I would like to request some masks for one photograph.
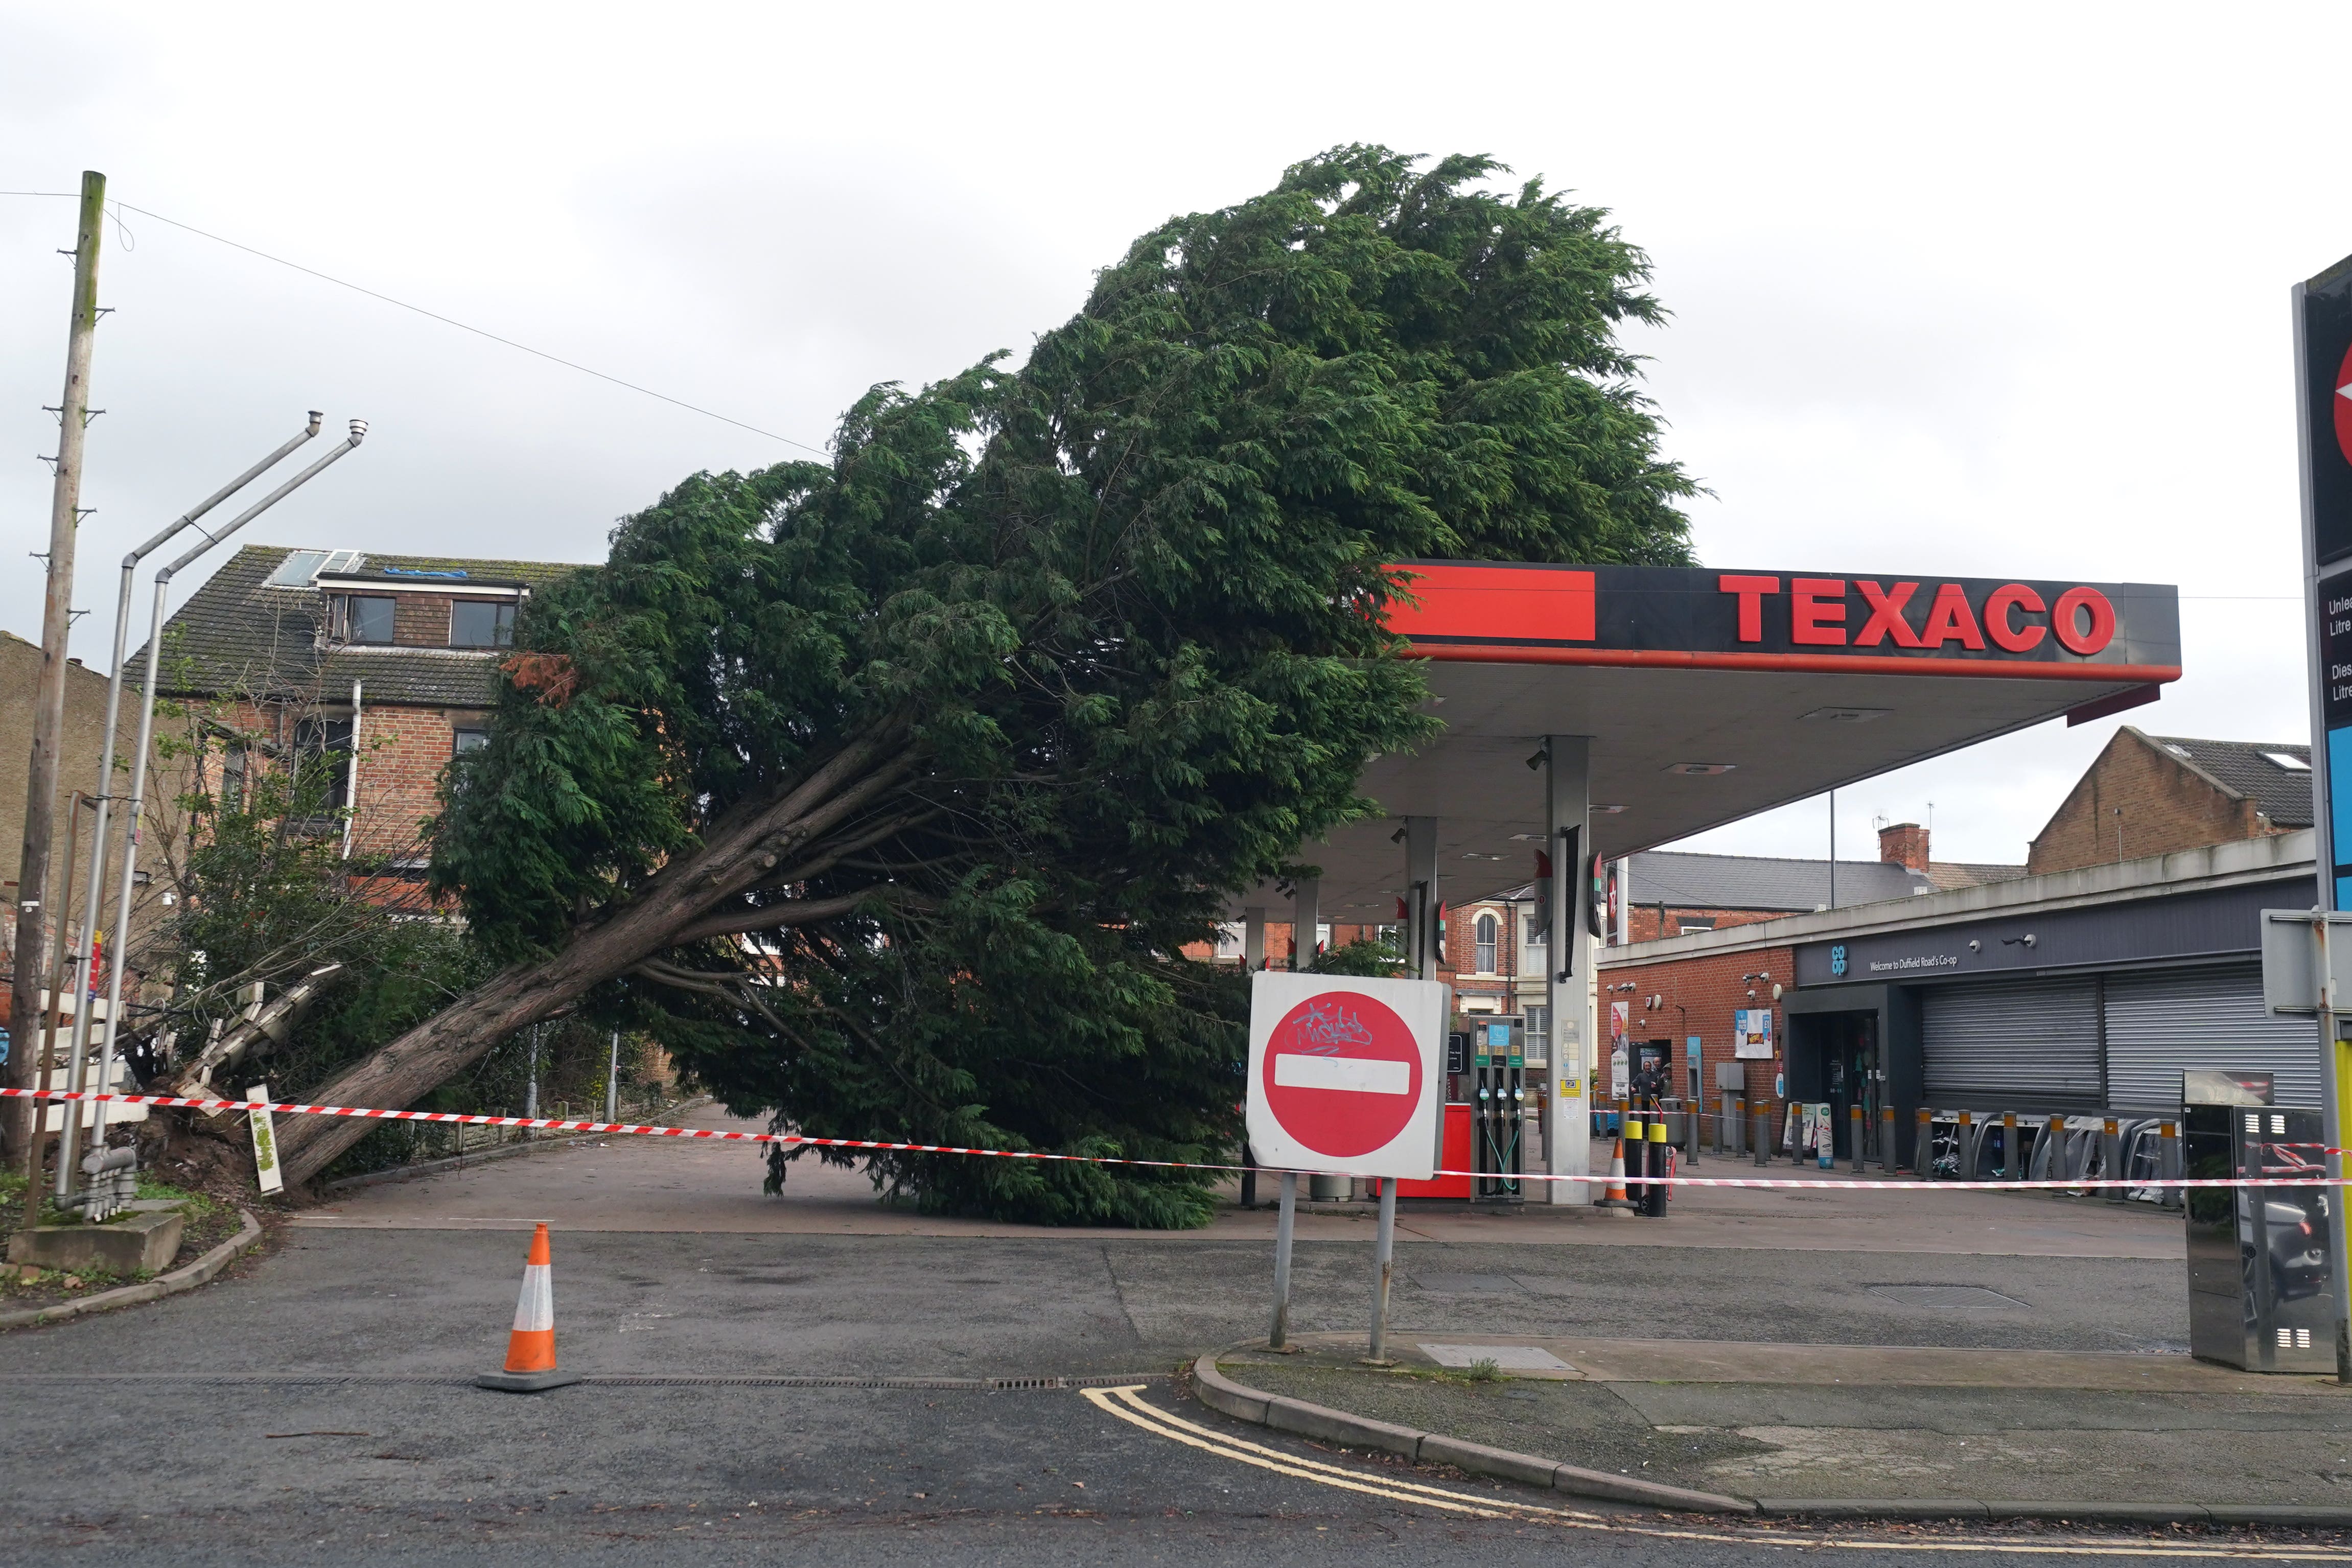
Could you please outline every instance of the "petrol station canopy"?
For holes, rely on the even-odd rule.
[[[1388,819],[1352,823],[1299,849],[1299,861],[1321,867],[1319,917],[1337,924],[1392,921],[1404,869],[1398,819],[1435,818],[1444,899],[1456,903],[1526,883],[1545,835],[1545,776],[1529,764],[1546,735],[1590,737],[1591,852],[1615,859],[2054,718],[2079,724],[2154,700],[2181,674],[2177,591],[2170,586],[1908,575],[1430,561],[1404,563],[1414,601],[1392,604],[1389,623],[1427,664],[1430,708],[1445,728],[1416,754],[1374,758],[1359,782]],[[1278,905],[1287,890],[1271,885],[1232,900],[1233,908]]]

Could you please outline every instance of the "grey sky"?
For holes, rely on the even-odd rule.
[[[1692,509],[1708,564],[2150,580],[2182,585],[2188,678],[2131,719],[2157,731],[2273,740],[2304,737],[2286,286],[2352,250],[2342,78],[2352,14],[2340,5],[2177,6],[35,6],[0,4],[0,189],[70,192],[84,167],[106,171],[114,196],[815,444],[870,382],[935,378],[1064,319],[1103,264],[1148,225],[1264,189],[1288,162],[1343,140],[1488,153],[1611,209],[1653,256],[1672,325],[1643,336],[1674,453],[1714,492]],[[257,541],[590,559],[613,520],[694,468],[760,465],[796,449],[617,390],[132,214],[107,237],[91,437],[76,653],[102,664],[121,552],[293,430],[308,406],[375,422],[367,447],[253,530]],[[36,637],[53,427],[72,235],[68,203],[0,197],[0,627]],[[1942,856],[2014,860],[2114,723],[2016,737],[1842,795],[1842,848],[1864,844],[1872,816],[1934,816]],[[1826,816],[1816,803],[1709,835],[1706,848],[1821,853]]]

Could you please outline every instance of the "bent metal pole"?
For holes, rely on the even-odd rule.
[[[123,856],[113,928],[116,939],[109,960],[108,1019],[100,1057],[100,1081],[102,1085],[111,1077],[140,832],[140,820],[152,735],[159,657],[170,581],[178,571],[357,447],[366,435],[367,421],[353,418],[347,440],[291,478],[156,573],[147,664],[143,671],[141,716],[132,764],[132,783],[126,811]],[[107,1124],[102,1102],[90,1135],[93,1146],[102,1143]]]
[[[90,1009],[86,1005],[96,978],[88,973],[103,899],[105,871],[110,857],[106,851],[118,723],[135,571],[141,560],[319,434],[323,414],[310,410],[306,428],[127,555],[121,562],[112,659],[109,682],[97,788],[93,850],[80,939],[64,972],[73,981],[66,993],[76,998],[68,1061],[79,1065],[87,1051]],[[60,1199],[69,1193],[71,1158],[60,1158],[55,1189]],[[60,1145],[70,1154],[73,1139],[68,1134]]]

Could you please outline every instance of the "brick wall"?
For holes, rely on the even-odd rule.
[[[2119,729],[2030,846],[2027,873],[2038,876],[2278,832],[2248,800],[2233,799],[2128,725]]]
[[[1631,942],[1642,942],[1681,934],[1680,923],[1686,919],[1710,919],[1717,929],[1774,919],[1787,911],[1680,908],[1668,904],[1662,913],[1657,905],[1634,904],[1628,912]]]
[[[1714,1108],[1716,1063],[1734,1060],[1732,1033],[1735,1009],[1771,1006],[1770,985],[1793,982],[1792,948],[1780,946],[1718,955],[1707,954],[1646,964],[1612,964],[1601,968],[1595,1063],[1601,1069],[1600,1092],[1607,1096],[1612,1002],[1630,1003],[1627,1038],[1632,1040],[1671,1040],[1677,1091],[1687,1085],[1685,1036],[1702,1038],[1702,1092]],[[1761,1099],[1774,1103],[1777,1126],[1780,1103],[1773,1095],[1774,1063],[1767,1060],[1744,1062],[1747,1097],[1752,1109]],[[1776,1048],[1785,1051],[1786,1014],[1776,1006],[1773,1027]],[[1753,982],[1758,996],[1751,1001],[1740,975],[1765,972],[1771,979]],[[1645,1005],[1653,995],[1663,998],[1655,1009]],[[1611,989],[1631,982],[1633,991]]]
[[[449,616],[448,601],[446,596],[427,594],[400,594],[394,596],[394,643],[404,646],[444,647],[448,646]]]
[[[383,706],[363,709],[361,724],[357,822],[353,835],[354,851],[406,858],[422,853],[418,840],[420,822],[438,810],[436,794],[440,775],[452,759],[457,728],[487,727],[488,714],[469,711]]]
[[[1898,864],[1917,873],[1927,873],[1930,863],[1929,832],[1921,824],[1906,822],[1889,825],[1878,831],[1881,862]]]

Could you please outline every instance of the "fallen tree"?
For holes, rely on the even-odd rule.
[[[830,462],[692,478],[615,530],[608,562],[540,594],[527,610],[491,744],[454,767],[434,836],[436,890],[458,895],[497,975],[310,1094],[334,1103],[405,1106],[509,1033],[571,1006],[654,1030],[724,1098],[817,1134],[1202,1159],[1233,1146],[1244,992],[1236,977],[1178,956],[1207,933],[1224,893],[1286,873],[1300,843],[1372,807],[1353,793],[1364,760],[1426,736],[1420,678],[1381,626],[1381,604],[1404,583],[1385,563],[1424,558],[1671,561],[1687,559],[1683,474],[1663,460],[1616,324],[1656,318],[1642,256],[1591,210],[1528,186],[1496,195],[1486,160],[1451,158],[1427,170],[1379,149],[1344,149],[1297,167],[1268,194],[1147,234],[1016,372],[992,361],[917,393],[878,387],[844,418]],[[1181,1225],[1206,1213],[1196,1178],[1116,1168],[890,1158],[877,1172],[931,1206],[1034,1218]],[[281,1155],[297,1181],[320,1169],[366,1124],[311,1118],[281,1128]]]

